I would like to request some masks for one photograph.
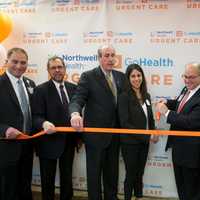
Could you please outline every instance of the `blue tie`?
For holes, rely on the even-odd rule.
[[[24,88],[22,82],[23,81],[19,79],[17,82],[18,83],[17,86],[18,86],[19,98],[20,104],[24,119],[23,124],[23,130],[24,132],[28,132],[28,134],[31,130],[31,119],[29,105],[27,97],[25,93]]]

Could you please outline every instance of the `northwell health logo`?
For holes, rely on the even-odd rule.
[[[66,63],[68,69],[79,69],[83,70],[88,67],[87,66],[88,64],[95,63],[97,66],[98,64],[98,56],[96,54],[90,55],[83,55],[79,54],[73,55],[63,54],[61,56]],[[122,55],[116,55],[116,61],[114,67],[115,68],[120,69],[122,66]]]

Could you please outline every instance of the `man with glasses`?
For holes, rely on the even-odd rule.
[[[5,62],[6,71],[0,78],[0,138],[1,136],[0,145],[0,200],[32,200],[31,184],[32,176],[33,152],[32,141],[25,141],[21,142],[15,140],[19,133],[23,132],[27,134],[31,134],[32,129],[31,116],[31,108],[30,106],[32,93],[35,86],[34,82],[23,75],[27,69],[28,63],[28,57],[27,53],[24,49],[20,48],[13,48],[8,51],[6,63]]]
[[[41,182],[42,190],[42,200],[53,200],[55,195],[55,181],[57,161],[59,162],[60,186],[60,200],[71,200],[73,195],[72,184],[72,167],[74,156],[74,151],[76,143],[76,139],[74,134],[58,134],[54,131],[55,126],[70,126],[70,117],[68,113],[68,104],[74,93],[76,88],[74,84],[64,81],[66,73],[66,68],[63,59],[56,56],[49,59],[47,63],[47,68],[50,78],[50,80],[42,84],[35,88],[33,99],[33,120],[34,126],[39,132],[42,128],[48,133],[37,141],[36,152],[39,157],[40,165]]]
[[[185,84],[185,86],[180,94],[177,99],[173,100],[167,100],[167,102],[162,101],[158,103],[156,109],[162,114],[166,116],[167,123],[171,124],[171,130],[188,131],[200,131],[200,63],[191,63],[186,65],[185,72],[182,76]],[[197,137],[187,137],[169,136],[166,149],[172,148],[172,158],[176,183],[178,194],[180,200],[198,200],[200,195],[200,139]]]

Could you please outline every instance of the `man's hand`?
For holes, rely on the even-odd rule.
[[[160,102],[156,103],[156,111],[157,111],[164,115],[168,112],[168,108],[164,102]]]
[[[5,135],[6,139],[16,139],[19,134],[22,133],[20,131],[12,127],[10,127],[6,130]]]
[[[48,121],[45,121],[42,126],[44,130],[47,134],[52,134],[56,132],[55,129],[55,128],[54,124]]]
[[[71,118],[70,123],[71,121],[71,126],[77,131],[82,131],[83,127],[83,119],[78,112],[75,112],[71,114]]]
[[[159,136],[157,135],[151,135],[150,138],[150,142],[155,143],[157,143],[159,140]]]
[[[160,98],[158,102],[155,103],[165,103],[166,105],[167,101],[167,100],[163,98],[161,98],[161,100]]]

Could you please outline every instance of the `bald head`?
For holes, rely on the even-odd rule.
[[[190,63],[185,66],[185,72],[183,76],[185,85],[188,89],[188,90],[192,90],[199,86],[200,84],[200,63],[194,62],[192,63]]]
[[[190,63],[189,63],[185,66],[185,70],[190,70],[191,69],[195,70],[198,74],[199,76],[200,74],[200,63],[194,62]]]

